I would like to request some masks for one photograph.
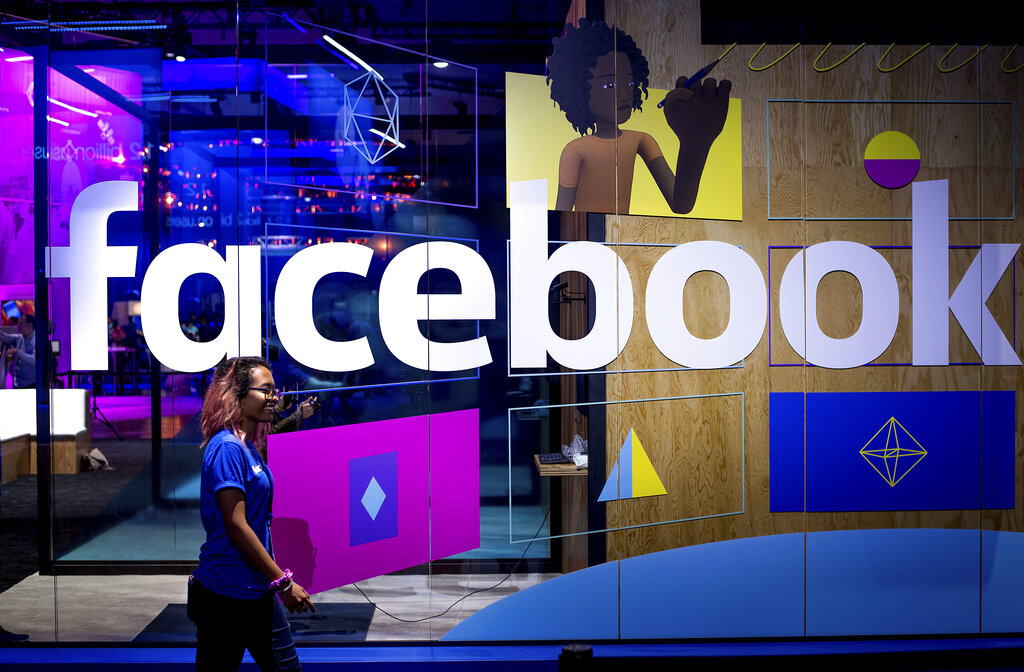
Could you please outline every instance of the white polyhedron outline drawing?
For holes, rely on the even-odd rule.
[[[346,142],[350,144],[373,165],[399,147],[398,95],[375,72],[366,73],[346,83],[344,89],[344,103],[346,114],[343,115],[343,136]],[[356,107],[362,100],[371,82],[374,86],[373,92],[384,108],[386,117],[382,117],[355,112]],[[368,121],[365,132],[369,137],[364,136],[364,128],[356,121],[357,117]],[[384,130],[375,128],[374,124],[380,122],[386,124]],[[385,144],[391,144],[390,148],[385,150]],[[371,129],[376,130],[375,134],[370,133]],[[376,149],[371,153],[370,146]]]

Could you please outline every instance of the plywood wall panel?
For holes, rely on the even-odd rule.
[[[660,88],[673,87],[677,77],[684,74],[688,76],[702,65],[719,54],[707,58],[712,49],[700,44],[700,19],[698,4],[689,2],[639,3],[618,1],[605,3],[605,22],[619,26],[632,36],[647,58],[649,64],[651,85]],[[647,26],[648,30],[636,30],[634,26]],[[691,65],[695,62],[700,62],[695,68]]]
[[[879,73],[880,77],[890,78],[894,98],[909,100],[926,100],[930,101],[978,99],[979,76],[977,59],[952,73],[941,73],[938,68],[939,63],[951,45],[931,45],[896,71],[888,74]],[[962,63],[973,53],[974,48],[966,45],[957,48],[951,56],[943,63],[943,67],[952,67]],[[983,60],[989,57],[982,54]]]
[[[733,81],[733,94],[743,100],[744,220],[740,223],[636,217],[608,217],[606,239],[653,246],[617,248],[634,277],[634,335],[614,369],[654,368],[667,361],[654,347],[643,320],[643,291],[650,270],[665,250],[652,244],[714,239],[741,246],[762,268],[770,296],[769,329],[740,369],[608,374],[606,390],[608,401],[728,392],[744,393],[745,514],[612,532],[608,536],[609,558],[624,557],[680,546],[759,534],[836,529],[899,527],[987,528],[1024,531],[1023,511],[935,511],[824,513],[770,513],[769,402],[771,392],[843,392],[1009,389],[1024,393],[1024,378],[1019,367],[985,367],[951,314],[949,318],[950,359],[964,365],[944,367],[874,366],[838,371],[806,366],[777,366],[803,363],[785,339],[778,316],[778,289],[782,271],[797,251],[769,246],[802,246],[830,240],[847,240],[873,246],[905,246],[911,243],[912,188],[885,190],[870,182],[863,168],[864,149],[874,134],[899,129],[912,137],[921,149],[922,167],[917,180],[948,179],[951,220],[950,245],[1024,241],[1019,191],[1024,187],[1024,170],[1015,169],[1015,137],[1024,123],[1023,105],[978,105],[974,100],[1023,102],[1024,71],[1014,76],[998,70],[1006,49],[993,47],[955,73],[940,73],[936,65],[948,47],[930,46],[893,73],[878,72],[876,65],[886,47],[869,44],[831,72],[816,73],[811,65],[823,46],[804,45],[766,71],[755,72],[746,67],[757,46],[738,45],[717,68],[715,76]],[[607,16],[634,37],[651,63],[652,83],[691,71],[722,53],[728,45],[699,45],[699,10],[696,1],[637,0],[606,3]],[[685,499],[610,504],[609,517],[617,526],[644,525],[671,503],[706,511],[736,495],[710,467],[694,468],[691,462],[711,455],[692,450],[669,461],[700,482],[688,491],[711,499],[702,503]],[[833,274],[824,279],[816,297],[822,328],[832,336],[853,333],[861,320],[860,290],[847,275]],[[687,307],[686,326],[701,337],[714,337],[728,321],[727,293],[719,280],[695,277],[682,293]],[[912,256],[909,250],[879,250],[892,267],[900,292],[900,315],[895,339],[877,363],[898,364],[912,361]],[[735,428],[715,427],[715,416],[632,416],[620,409],[608,413],[609,448],[632,422],[649,432],[668,431],[684,436],[725,437]],[[1018,282],[1007,272],[987,306],[1010,338],[1024,302],[1024,253],[1013,262]],[[978,248],[950,251],[950,292],[958,284]],[[765,65],[783,54],[789,47],[769,44],[758,56],[755,64]],[[893,66],[921,45],[896,45],[885,62]],[[820,62],[831,65],[857,45],[834,45]],[[973,47],[957,48],[945,65],[956,65],[971,55]],[[1024,433],[1024,402],[1018,393],[1017,435]],[[860,218],[849,221],[814,221],[813,217]],[[1018,444],[1017,483],[1024,477]],[[1017,352],[1024,355],[1024,338],[1017,338]],[[1009,222],[980,218],[1013,217]]]

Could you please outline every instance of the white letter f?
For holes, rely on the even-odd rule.
[[[70,244],[66,247],[47,247],[47,274],[49,278],[70,278],[71,370],[108,370],[107,344],[107,277],[131,277],[135,275],[137,246],[107,247],[107,220],[113,212],[138,210],[138,183],[131,181],[108,181],[94,184],[83,190],[74,201],[69,220]]]

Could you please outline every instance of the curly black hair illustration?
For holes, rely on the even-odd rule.
[[[597,58],[615,50],[627,55],[631,65],[636,86],[634,91],[633,110],[641,110],[643,99],[648,96],[649,69],[647,61],[631,36],[620,29],[613,29],[602,21],[592,22],[582,18],[577,28],[567,24],[564,36],[552,39],[554,50],[548,61],[548,71],[547,82],[550,86],[551,98],[565,114],[568,121],[582,136],[596,130],[596,120],[589,107],[591,70],[595,65]]]

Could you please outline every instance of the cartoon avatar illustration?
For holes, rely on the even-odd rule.
[[[553,40],[554,50],[548,61],[551,97],[581,137],[565,145],[559,163],[556,209],[595,212],[629,212],[635,157],[641,156],[672,211],[683,215],[693,210],[700,181],[710,147],[723,129],[728,110],[730,81],[709,79],[683,89],[687,77],[680,77],[663,103],[667,123],[681,141],[675,175],[654,138],[646,133],[618,128],[636,111],[642,111],[643,100],[648,96],[648,62],[632,38],[622,30],[582,19],[578,28],[566,26],[565,36]]]

